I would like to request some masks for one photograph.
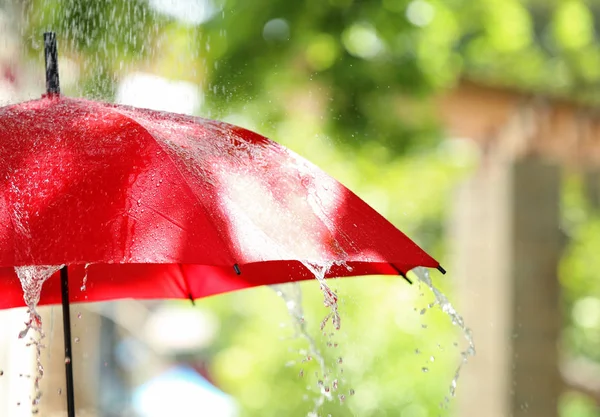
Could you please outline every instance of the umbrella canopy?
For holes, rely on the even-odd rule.
[[[35,311],[35,305],[62,302],[68,417],[75,417],[70,311],[70,301],[97,301],[124,298],[197,298],[259,285],[282,283],[318,277],[335,326],[339,328],[336,296],[323,281],[326,277],[374,274],[404,274],[416,266],[435,267],[444,272],[437,262],[352,192],[298,155],[260,135],[232,125],[204,119],[60,96],[56,35],[52,31],[44,34],[47,94],[41,99],[0,108],[0,309],[27,304],[31,318],[20,338],[32,327],[41,332],[41,319]],[[60,269],[60,281],[48,279]],[[34,381],[37,388],[41,372]]]
[[[27,265],[69,265],[71,301],[94,301],[123,298],[195,298],[260,285],[307,279],[313,276],[306,265],[328,266],[325,277],[373,274],[402,274],[417,266],[436,267],[440,264],[348,189],[304,159],[284,147],[260,135],[229,124],[186,116],[51,95],[41,99],[0,108],[0,257],[0,308],[24,305],[21,285],[12,267]],[[60,303],[59,280],[48,279],[40,303]],[[84,274],[89,282],[85,291],[80,289]]]

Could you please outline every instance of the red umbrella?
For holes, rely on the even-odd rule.
[[[304,159],[279,144],[243,128],[206,119],[64,97],[59,95],[55,34],[45,34],[48,94],[41,99],[0,108],[0,172],[2,195],[0,213],[0,309],[24,305],[22,288],[13,266],[62,265],[62,292],[59,279],[49,279],[44,285],[40,303],[64,303],[66,356],[70,357],[68,303],[126,298],[197,298],[255,286],[311,279],[319,266],[325,278],[373,274],[402,275],[418,265],[441,269],[440,264],[347,188]],[[87,276],[87,289],[81,291],[83,276]]]

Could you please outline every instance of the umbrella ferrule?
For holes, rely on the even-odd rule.
[[[58,66],[58,59],[56,35],[56,32],[45,32],[44,37],[45,65],[46,69],[46,97],[59,96],[60,92]]]

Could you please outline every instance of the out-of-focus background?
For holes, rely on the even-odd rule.
[[[301,284],[305,317],[309,332],[338,380],[337,391],[317,410],[320,416],[600,417],[600,168],[600,44],[598,40],[600,1],[562,0],[306,0],[0,0],[0,104],[40,97],[44,89],[42,32],[50,29],[58,33],[62,90],[65,94],[221,119],[253,129],[293,149],[343,182],[443,263],[450,273],[432,275],[473,329],[478,354],[463,369],[454,399],[444,401],[466,342],[440,309],[426,309],[433,299],[428,290],[392,277],[370,277],[333,281],[341,300],[342,330],[332,338],[322,336],[318,325],[326,313],[316,281]],[[188,302],[123,302],[74,306],[74,356],[77,402],[80,416],[305,416],[319,398],[316,360],[307,360],[308,342],[296,335],[285,303],[272,288],[259,288],[198,301],[194,307]],[[34,351],[17,338],[26,315],[22,309],[0,312],[0,416],[30,416]],[[60,308],[43,308],[46,342],[41,417],[65,415]]]

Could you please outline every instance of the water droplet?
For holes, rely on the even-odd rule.
[[[304,371],[302,368],[299,373],[299,377],[303,377],[304,375]]]
[[[422,372],[426,373],[430,370],[426,367],[423,367],[422,370]]]
[[[342,364],[343,362],[343,358],[341,357],[339,357],[337,361],[339,363],[337,364]]]
[[[337,390],[338,388],[338,380],[336,379],[334,379],[332,383],[332,386],[333,390]]]
[[[415,354],[417,354],[417,355],[421,353],[420,349],[416,348],[418,349],[415,349]]]
[[[430,362],[434,362],[435,361],[435,357],[434,356],[430,356]]]
[[[350,389],[349,391],[349,395],[351,395],[351,396],[355,394],[355,390],[354,389]]]
[[[65,360],[65,364],[67,364],[71,363],[71,359],[70,357],[66,357]]]
[[[80,319],[82,318],[82,314],[80,311],[77,315],[77,318]]]
[[[80,338],[79,337],[75,337],[74,339],[74,343],[79,343],[80,342]]]
[[[338,396],[340,403],[343,403],[344,402],[346,398],[345,395],[341,394]]]
[[[420,314],[420,315],[424,315],[426,313],[426,309],[425,308],[421,309]]]
[[[62,395],[62,388],[58,388],[58,394],[59,396]]]

